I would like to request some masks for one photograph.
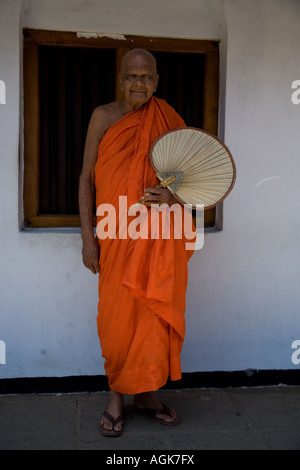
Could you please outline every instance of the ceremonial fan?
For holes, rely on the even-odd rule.
[[[232,155],[224,143],[214,136],[200,129],[189,127],[183,127],[168,131],[157,138],[150,150],[150,161],[160,182],[159,187],[167,187],[181,203],[194,206],[203,204],[205,209],[210,209],[218,204],[227,197],[234,185],[236,176],[236,168]],[[130,212],[143,202],[139,201],[128,208]]]

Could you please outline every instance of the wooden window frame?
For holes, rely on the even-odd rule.
[[[125,39],[120,40],[107,37],[95,38],[78,36],[76,32],[66,32],[37,30],[24,28],[23,33],[24,41],[23,45],[24,61],[24,186],[23,200],[24,204],[24,228],[80,227],[80,220],[79,215],[39,215],[39,157],[40,147],[39,136],[40,132],[39,125],[39,78],[38,47],[42,45],[68,47],[109,48],[116,49],[116,72],[118,76],[118,65],[126,52],[136,47],[159,52],[177,52],[205,54],[205,72],[203,129],[215,135],[218,133],[219,81],[219,42],[210,40],[196,40],[169,38],[143,37],[129,35],[124,35]],[[216,216],[216,210],[210,210],[205,216],[205,225],[220,229],[220,224]],[[116,100],[123,98],[116,79]]]

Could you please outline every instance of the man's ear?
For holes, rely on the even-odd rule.
[[[158,84],[159,80],[159,76],[157,73],[156,77],[156,81],[155,90],[154,91],[158,90],[157,89]]]
[[[121,74],[119,74],[119,86],[121,91],[123,92],[124,90],[123,84],[123,80]]]

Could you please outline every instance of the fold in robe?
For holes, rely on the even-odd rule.
[[[185,250],[185,238],[179,239],[141,239],[125,238],[119,234],[119,196],[127,196],[128,207],[140,199],[146,187],[155,187],[159,182],[149,160],[149,149],[154,140],[165,131],[185,125],[180,116],[165,101],[152,97],[149,102],[137,110],[127,115],[110,127],[105,134],[99,146],[97,163],[95,169],[96,206],[107,203],[113,205],[116,210],[116,238],[99,239],[100,251],[99,300],[97,322],[102,354],[105,359],[104,365],[110,388],[118,393],[133,394],[157,390],[165,384],[169,376],[173,381],[181,378],[180,354],[185,334],[185,297],[187,282],[187,262],[193,252]],[[128,226],[135,217],[129,216],[126,222]]]

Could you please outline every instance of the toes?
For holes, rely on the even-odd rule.
[[[177,415],[175,413],[171,412],[171,416],[168,415],[163,412],[163,409],[161,413],[157,413],[156,416],[160,419],[161,419],[166,422],[170,423],[174,422],[177,418]]]
[[[171,408],[172,409],[167,408],[164,404],[163,406],[164,406],[161,410],[161,412],[159,412],[155,413],[155,416],[159,419],[165,422],[170,424],[174,423],[178,420],[179,420],[178,416],[175,410]]]
[[[122,430],[123,422],[122,420],[121,422],[117,423],[114,427],[113,429],[116,431],[120,431]]]
[[[102,419],[100,423],[100,424],[103,428],[104,429],[109,431],[113,429],[112,424],[111,422],[105,419]]]
[[[175,420],[170,417],[162,414],[156,414],[156,417],[163,421],[167,423],[170,423],[174,421]]]
[[[103,417],[100,422],[100,426],[105,430],[110,431],[121,431],[123,426],[123,420],[119,421],[113,426],[113,423],[109,420],[104,417]]]

